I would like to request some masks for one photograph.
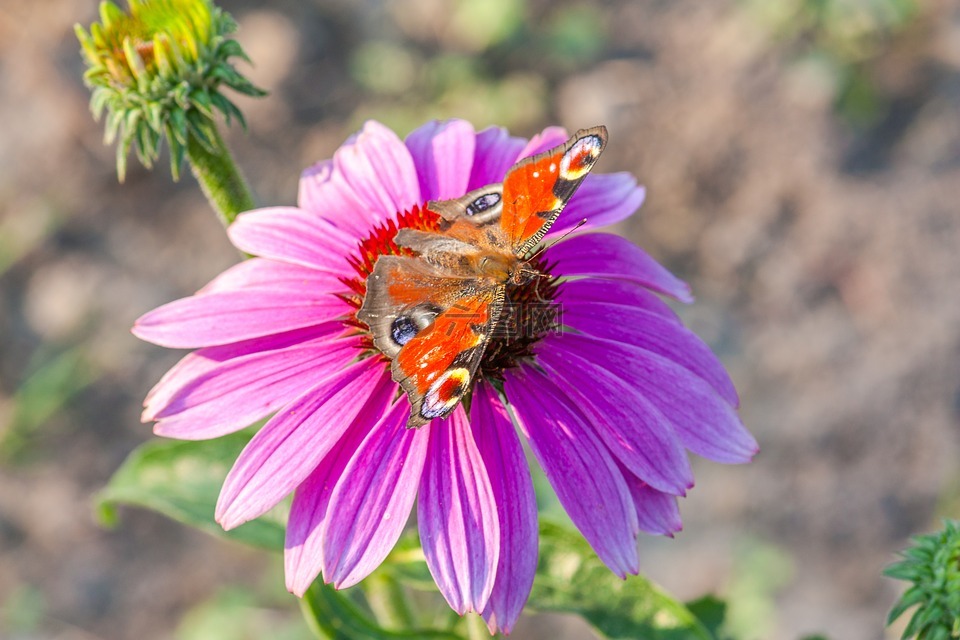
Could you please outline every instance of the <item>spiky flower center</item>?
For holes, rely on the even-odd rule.
[[[480,366],[480,375],[489,380],[500,380],[504,371],[534,357],[534,345],[546,334],[557,330],[560,324],[559,308],[554,301],[559,285],[555,278],[549,276],[549,266],[539,256],[528,263],[529,268],[538,272],[543,277],[534,277],[519,285],[508,282],[503,308],[485,351]],[[373,339],[366,324],[357,319],[356,313],[362,306],[366,292],[366,282],[380,256],[387,255],[415,256],[411,250],[397,245],[394,239],[398,231],[403,228],[434,232],[440,229],[440,217],[434,212],[422,206],[416,206],[373,229],[368,237],[361,241],[356,252],[349,260],[357,275],[340,279],[350,292],[340,296],[356,309],[346,322],[362,334],[361,346],[365,353],[386,359],[373,344]]]

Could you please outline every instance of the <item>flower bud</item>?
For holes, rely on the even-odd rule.
[[[106,111],[105,143],[117,141],[117,169],[120,180],[124,178],[128,151],[135,145],[137,155],[143,165],[150,168],[158,157],[161,139],[166,138],[170,150],[172,174],[176,180],[191,138],[214,154],[217,136],[213,115],[218,110],[229,122],[234,117],[244,125],[242,113],[221,91],[223,85],[245,95],[262,96],[266,94],[235,70],[231,59],[237,57],[249,61],[238,42],[229,37],[237,28],[231,17],[207,0],[129,0],[129,9],[126,13],[110,0],[104,0],[100,6],[100,22],[91,24],[88,31],[78,24],[74,27],[88,68],[83,78],[92,91],[91,110],[98,121]]]

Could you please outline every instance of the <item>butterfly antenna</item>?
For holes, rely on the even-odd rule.
[[[587,218],[583,218],[572,228],[567,231],[560,237],[552,241],[548,244],[542,245],[530,258],[531,261],[536,258],[545,251],[563,240],[576,231],[587,222]]]

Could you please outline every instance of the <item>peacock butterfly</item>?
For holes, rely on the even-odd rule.
[[[540,154],[520,160],[507,173],[502,183],[488,185],[455,199],[429,202],[426,206],[442,218],[438,232],[401,229],[395,236],[396,245],[412,250],[413,256],[381,255],[366,282],[366,295],[357,317],[371,329],[374,345],[392,362],[392,377],[406,393],[412,408],[407,427],[417,427],[450,414],[467,393],[500,316],[508,285],[522,285],[540,275],[529,263],[530,256],[600,156],[608,139],[605,126],[578,131],[565,143]]]

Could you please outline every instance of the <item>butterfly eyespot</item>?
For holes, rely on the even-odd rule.
[[[421,331],[431,325],[441,310],[436,306],[429,304],[424,304],[411,309],[407,314],[396,317],[391,324],[391,338],[395,344],[402,347],[406,344]]]
[[[423,399],[420,409],[420,414],[423,418],[432,419],[445,416],[451,412],[465,393],[470,379],[469,369],[457,367],[448,370],[430,386]]]
[[[589,135],[575,142],[561,159],[559,177],[566,180],[577,180],[586,175],[598,158],[603,147],[603,140],[598,135]]]
[[[419,330],[416,326],[411,318],[406,316],[399,316],[391,323],[391,338],[397,345],[402,346],[406,344],[417,334]]]
[[[495,206],[500,202],[501,198],[500,193],[487,193],[477,198],[466,207],[466,213],[470,216],[476,215]]]

